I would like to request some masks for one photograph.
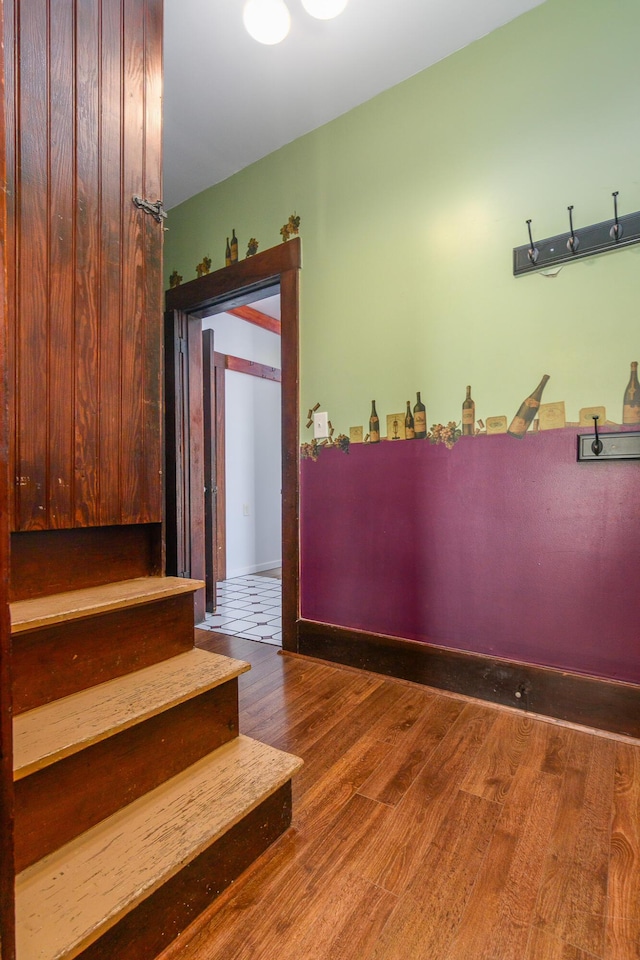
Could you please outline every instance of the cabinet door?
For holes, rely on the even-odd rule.
[[[161,521],[161,255],[163,226],[133,203],[134,195],[156,202],[161,196],[161,0],[5,0],[8,210],[7,255],[9,303],[11,412],[11,466],[13,478],[12,529],[35,530]]]

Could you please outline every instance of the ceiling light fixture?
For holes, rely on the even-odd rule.
[[[301,0],[303,6],[307,13],[318,19],[327,20],[335,17],[342,13],[347,4],[348,0]]]
[[[268,45],[276,44],[282,41],[289,32],[291,21],[290,15],[287,7],[283,0],[247,0],[243,12],[243,21],[248,32],[256,41]]]

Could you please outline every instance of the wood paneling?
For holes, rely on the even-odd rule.
[[[7,219],[6,163],[7,143],[5,132],[5,69],[11,70],[12,55],[9,50],[5,61],[6,45],[0,45],[0,236],[5,239],[0,245],[0,960],[15,960],[14,875],[14,816],[12,718],[11,652],[10,613],[9,609],[10,551],[9,519],[10,513],[9,450],[8,385],[9,375],[7,321],[6,258],[11,240],[6,231]],[[0,35],[12,33],[13,13],[8,4],[5,29],[3,2],[0,0]]]
[[[488,700],[492,702],[521,708],[539,714],[629,736],[640,737],[640,686],[578,675],[547,668],[448,649],[430,644],[375,634],[304,620],[299,620],[299,653]]]
[[[16,56],[11,85],[7,91],[8,128],[12,137],[8,174],[12,198],[8,238],[9,284],[16,290],[8,309],[12,347],[14,530],[41,530],[161,520],[160,401],[161,317],[160,263],[163,227],[134,206],[132,195],[160,197],[160,137],[161,1],[153,0],[12,0],[12,22],[6,38]]]

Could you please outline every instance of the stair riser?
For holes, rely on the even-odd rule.
[[[20,780],[15,784],[16,798],[15,833],[17,872],[25,868],[230,740],[238,734],[238,705],[237,682],[235,678],[146,721],[61,760]]]
[[[161,524],[130,524],[122,526],[83,527],[72,529],[14,532],[11,537],[10,601],[14,601],[88,587],[138,577],[159,574],[162,568]]]
[[[192,648],[194,635],[193,616],[193,598],[189,593],[142,605],[21,633],[14,636],[12,665],[13,675],[14,715],[86,688],[169,658]]]
[[[178,936],[221,893],[291,825],[291,782],[288,781],[211,846],[127,915],[115,926],[77,956],[81,960],[152,960]]]

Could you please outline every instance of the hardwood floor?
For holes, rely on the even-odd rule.
[[[302,757],[306,764],[294,780],[294,825],[163,956],[163,960],[386,960],[638,960],[640,956],[640,742],[596,734],[382,677],[279,654],[274,647],[197,631],[199,646],[252,662],[252,670],[240,677],[240,731]]]

